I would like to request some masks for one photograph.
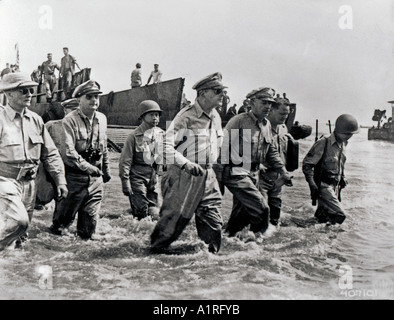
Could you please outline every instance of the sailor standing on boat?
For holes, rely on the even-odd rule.
[[[92,239],[96,229],[103,193],[103,184],[110,180],[109,162],[107,146],[107,120],[105,115],[97,111],[99,104],[99,93],[101,93],[99,84],[93,80],[88,80],[77,87],[72,95],[79,100],[79,107],[67,115],[62,121],[65,138],[61,143],[60,150],[65,166],[67,183],[69,190],[69,197],[58,202],[54,212],[53,221],[50,231],[55,234],[61,235],[63,230],[68,228],[73,222],[78,212],[77,234],[83,239]]]
[[[272,169],[282,175],[285,182],[289,183],[291,180],[279,155],[277,148],[273,142],[272,133],[270,122],[266,118],[274,101],[275,90],[268,87],[261,87],[249,93],[246,98],[250,100],[251,112],[242,113],[231,118],[225,128],[224,142],[229,142],[229,144],[223,143],[220,162],[223,167],[221,182],[233,193],[233,208],[225,230],[232,236],[250,224],[250,230],[258,236],[271,234],[275,228],[268,230],[270,210],[266,200],[258,188],[260,170],[264,169],[264,163],[268,163]]]
[[[194,104],[184,108],[175,116],[163,139],[164,159],[168,169],[163,176],[162,185],[163,202],[161,207],[160,218],[151,236],[151,241],[153,252],[167,247],[178,238],[195,213],[195,218],[198,235],[209,247],[210,252],[215,253],[219,251],[221,243],[222,218],[221,213],[221,196],[219,186],[212,166],[217,160],[222,140],[222,134],[221,119],[216,109],[222,103],[224,86],[222,82],[222,74],[214,73],[197,82],[193,87],[197,92],[197,97]]]
[[[60,199],[66,197],[68,192],[64,175],[64,167],[61,157],[40,116],[29,110],[34,89],[38,84],[32,81],[29,76],[19,72],[7,74],[0,82],[0,91],[4,91],[9,103],[0,112],[0,244],[1,251],[19,237],[26,240],[26,231],[32,219],[37,188],[35,180],[40,161],[42,161],[46,169],[50,174],[57,187],[57,195]]]
[[[315,213],[315,217],[319,223],[342,224],[346,217],[345,213],[340,203],[340,192],[347,184],[344,173],[344,167],[346,160],[346,156],[345,152],[348,141],[353,135],[359,132],[359,126],[357,121],[352,115],[344,114],[337,118],[334,131],[329,137],[325,137],[316,141],[303,160],[303,172],[310,189],[312,200],[317,200],[318,207]]]
[[[52,59],[52,53],[48,53],[47,56],[48,60],[43,62],[40,69],[41,73],[44,77],[44,81],[43,82],[45,86],[46,92],[46,98],[47,102],[51,102],[52,100],[53,95],[53,91],[56,85],[57,79],[56,81],[55,69],[61,70],[57,63],[53,62]]]
[[[162,111],[158,103],[152,100],[144,100],[138,106],[138,115],[142,122],[138,127],[129,134],[123,148],[119,161],[119,175],[121,179],[123,194],[129,197],[133,216],[139,219],[149,216],[153,216],[152,212],[158,205],[157,180],[157,174],[155,167],[157,168],[156,157],[158,154],[155,149],[162,139],[164,131],[158,127],[160,119],[160,115]]]
[[[77,66],[80,71],[80,68],[77,62],[76,63],[76,58],[69,54],[69,49],[66,47],[64,47],[63,50],[64,55],[61,60],[60,75],[62,79],[62,87],[64,91],[64,93],[67,99],[71,98],[72,80],[75,73],[75,65]]]
[[[133,70],[131,74],[131,88],[134,88],[141,87],[142,83],[141,68],[141,64],[139,63],[136,64],[136,69]]]

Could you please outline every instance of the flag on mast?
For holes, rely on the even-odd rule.
[[[16,56],[16,65],[19,66],[19,44],[17,43],[15,44]]]

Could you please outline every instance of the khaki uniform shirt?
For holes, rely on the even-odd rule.
[[[277,148],[273,142],[271,123],[267,120],[259,123],[258,120],[252,112],[248,112],[237,115],[231,118],[225,128],[225,135],[222,152],[221,164],[225,165],[228,164],[232,167],[232,175],[242,175],[250,173],[250,164],[259,167],[259,164],[273,168],[279,171],[283,171],[284,164],[280,158]],[[227,145],[227,140],[230,143]]]
[[[57,149],[50,135],[44,125],[42,118],[35,113],[26,108],[22,116],[9,106],[7,105],[0,112],[0,161],[12,164],[29,163],[33,163],[38,165],[41,160],[45,167],[52,177],[57,185],[66,183],[64,175],[64,165]]]
[[[46,61],[42,63],[41,68],[41,72],[46,76],[50,76],[54,75],[55,69],[60,69],[57,63],[53,62]]]
[[[66,115],[62,122],[65,137],[64,141],[61,145],[60,150],[64,163],[72,168],[84,171],[88,170],[92,165],[80,155],[89,148],[89,145],[94,148],[99,148],[102,153],[102,169],[105,173],[109,168],[109,162],[107,146],[107,120],[105,115],[97,111],[96,110],[92,125],[88,119],[79,108]]]
[[[201,164],[208,164],[216,163],[223,138],[223,133],[220,116],[215,108],[209,114],[205,113],[197,101],[193,104],[180,110],[171,123],[163,138],[163,149],[164,153],[163,157],[166,164],[174,164],[180,168],[189,161]]]

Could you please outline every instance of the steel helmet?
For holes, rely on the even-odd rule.
[[[161,113],[162,111],[158,103],[152,100],[143,100],[138,106],[137,110],[139,118],[142,118],[143,115],[149,112],[157,112]]]
[[[335,125],[335,130],[337,133],[350,134],[355,134],[359,132],[360,131],[359,126],[357,121],[352,115],[346,114],[341,114],[337,119]]]

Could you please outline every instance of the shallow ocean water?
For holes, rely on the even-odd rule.
[[[239,299],[243,300],[278,299],[394,299],[394,225],[393,210],[394,172],[393,167],[394,143],[367,140],[367,130],[363,129],[349,141],[347,152],[346,174],[349,184],[342,192],[342,203],[348,214],[344,224],[337,226],[318,225],[302,228],[291,223],[291,217],[306,218],[312,217],[315,209],[311,204],[308,187],[300,168],[294,172],[294,187],[284,187],[282,221],[288,224],[261,243],[256,243],[251,235],[244,231],[240,237],[229,238],[224,236],[220,254],[214,255],[208,253],[207,246],[198,239],[193,219],[172,247],[171,254],[149,254],[149,237],[156,223],[150,219],[136,221],[128,212],[128,199],[122,195],[120,181],[117,175],[118,153],[111,153],[112,179],[105,187],[105,194],[97,229],[97,241],[82,241],[74,236],[75,225],[68,235],[60,237],[48,233],[47,229],[51,223],[53,203],[46,206],[46,210],[36,211],[29,231],[30,239],[22,250],[8,250],[0,254],[0,299],[133,299],[137,300],[166,299],[217,299],[222,300]],[[223,218],[226,223],[230,213],[232,202],[231,194],[227,189],[223,198]],[[313,143],[314,136],[300,141],[300,161]]]

